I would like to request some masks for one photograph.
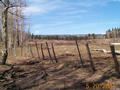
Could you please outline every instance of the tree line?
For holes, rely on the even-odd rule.
[[[85,40],[92,39],[96,39],[98,37],[94,34],[82,35],[33,35],[32,33],[31,38],[34,39],[40,39],[53,40]]]
[[[100,34],[102,35],[96,34],[92,33],[94,34],[79,35],[36,35],[32,34],[31,37],[33,39],[41,39],[54,40],[86,40],[93,39],[106,38],[106,39],[109,38],[107,39],[112,38],[120,38],[120,28],[113,28],[108,30],[107,29],[106,34]]]
[[[106,38],[120,38],[120,28],[114,28],[107,30],[106,33]]]

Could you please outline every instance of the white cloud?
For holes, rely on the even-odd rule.
[[[25,8],[23,12],[24,12],[25,15],[40,15],[48,13],[55,10],[59,9],[63,10],[62,9],[64,10],[72,7],[73,6],[75,5],[70,2],[66,2],[61,0],[52,0],[54,1],[48,0],[33,0],[29,2],[31,2],[31,4],[27,7]],[[81,12],[85,12],[85,10],[80,10]]]
[[[41,33],[40,30],[35,30],[34,33],[36,35]]]
[[[73,23],[70,21],[62,21],[58,22],[48,23],[47,24],[43,23],[44,24],[36,24],[31,27],[31,29],[32,29],[34,34],[39,34],[45,30],[48,29],[52,29],[57,27],[61,27],[61,25],[67,25]]]
[[[60,22],[55,22],[44,24],[46,23],[41,24],[37,24],[36,26],[36,24],[31,27],[35,29],[47,27],[49,28],[50,27],[54,27],[64,25],[71,24],[73,22],[69,21],[58,21]]]
[[[41,13],[45,13],[46,12],[45,9],[41,8],[38,6],[28,6],[30,7],[26,7],[23,11],[24,14],[25,12],[25,15],[37,14]]]
[[[29,2],[33,4],[36,3],[45,3],[49,1],[50,0],[29,0]]]
[[[63,2],[61,2],[58,0],[59,1],[55,0],[54,1],[46,0],[39,0],[41,1],[37,0],[33,1],[33,0],[31,2],[31,5],[30,5],[23,10],[25,11],[23,11],[25,15],[40,15],[45,14],[57,9],[57,8],[61,7],[60,4],[61,3]]]
[[[84,10],[83,7],[88,7],[86,8],[90,7],[101,6],[105,5],[110,2],[113,1],[120,1],[120,0],[83,0],[73,1],[75,2],[69,1],[70,2],[63,0],[65,1],[61,0],[30,0],[29,3],[30,1],[30,5],[24,9],[24,13],[27,15],[40,15],[48,13],[50,13],[55,10],[56,10],[56,11],[60,9],[61,11],[59,12],[65,13],[64,12],[64,11],[62,12],[62,10],[68,9],[72,7],[78,7],[79,7],[79,11],[78,8],[75,9],[77,10],[73,11],[72,12],[76,13],[77,12],[81,12],[83,13],[88,11],[86,10]],[[72,13],[70,12],[72,11],[69,12],[68,10],[68,13]]]
[[[89,11],[84,9],[82,10],[83,9],[79,10],[70,10],[66,12],[59,14],[62,15],[74,15],[83,13],[87,13]]]

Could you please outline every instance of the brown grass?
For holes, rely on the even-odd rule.
[[[44,51],[46,59],[47,60],[40,60],[36,57],[38,57],[37,52],[35,46],[32,47],[32,50],[34,54],[35,58],[27,57],[27,55],[25,55],[26,51],[25,46],[24,49],[23,56],[21,56],[20,52],[20,48],[17,48],[17,56],[15,57],[11,54],[8,59],[7,63],[9,64],[13,64],[15,65],[14,67],[16,75],[15,76],[15,83],[14,83],[17,87],[12,87],[13,89],[18,87],[22,89],[25,90],[60,90],[58,89],[63,90],[87,90],[89,89],[86,89],[86,82],[88,82],[90,84],[94,82],[99,83],[106,83],[110,82],[111,83],[116,82],[116,88],[120,89],[118,86],[119,85],[120,85],[118,82],[120,79],[117,78],[116,73],[114,69],[114,63],[111,54],[105,54],[100,52],[92,51],[92,49],[98,49],[100,48],[110,50],[109,45],[110,42],[116,42],[113,40],[114,41],[106,40],[91,40],[87,41],[89,44],[92,56],[95,66],[97,70],[94,74],[91,69],[85,45],[86,41],[83,40],[79,41],[79,47],[81,52],[82,58],[85,63],[83,64],[85,64],[84,68],[82,68],[80,62],[78,54],[76,44],[75,46],[75,41],[65,41],[59,40],[61,41],[54,40],[50,40],[52,41],[47,41],[50,47],[50,50],[53,58],[53,54],[51,48],[51,43],[54,43],[55,52],[59,62],[56,65],[55,61],[53,64],[49,58],[47,51],[46,46],[44,46]],[[48,75],[45,80],[42,76],[41,67],[40,69],[41,64],[45,68],[48,74]],[[42,43],[45,45],[46,40],[37,40],[39,48],[40,50],[40,43]],[[3,81],[2,84],[0,82],[2,88],[9,82]],[[5,88],[7,88],[11,86],[8,84]],[[34,42],[30,42],[30,44],[34,44]],[[119,50],[120,48],[118,47],[115,49]],[[42,57],[41,52],[40,53],[40,57]],[[92,88],[88,90],[94,90]],[[112,90],[114,90],[114,88],[110,89]],[[118,58],[119,59],[120,59],[119,55]],[[109,89],[105,89],[108,90],[110,90]],[[103,89],[98,89],[101,90]]]

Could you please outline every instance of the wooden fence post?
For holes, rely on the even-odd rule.
[[[37,44],[37,42],[35,42],[36,47],[38,55],[39,60],[40,60],[40,56],[39,51]]]
[[[56,61],[57,64],[58,61],[56,55],[54,48],[54,46],[52,42],[52,49],[55,61]]]
[[[16,51],[16,44],[14,47],[14,56],[17,56]]]
[[[27,46],[25,43],[25,50],[26,48],[25,57],[27,58],[28,57],[28,53]]]
[[[11,51],[12,56],[14,56],[14,52],[13,49],[15,48],[11,48],[12,53]]]
[[[46,45],[49,56],[52,61],[53,61],[51,55],[48,44],[46,41]]]
[[[24,54],[22,53],[23,51],[23,46],[21,46],[21,56]]]
[[[43,49],[43,44],[41,42],[41,51],[43,59],[44,61],[45,57]]]
[[[88,56],[90,61],[91,67],[94,72],[96,71],[92,58],[89,47],[88,43],[87,42],[86,47],[88,54]]]
[[[11,50],[12,49],[8,48],[8,56],[12,55],[11,54]]]
[[[42,79],[46,80],[46,78],[48,75],[45,69],[43,62],[42,63],[40,66],[40,67],[43,72],[43,74]],[[35,44],[37,51],[39,60],[40,60],[40,56],[38,46],[36,41]]]
[[[119,63],[117,59],[117,57],[115,53],[115,50],[114,45],[112,45],[110,46],[113,58],[114,59],[115,67],[116,72],[120,75],[120,67]]]
[[[27,43],[26,48],[27,53],[26,51],[26,53],[28,57],[30,56],[29,45]]]
[[[31,45],[29,45],[29,48],[32,58],[34,57],[32,50]]]
[[[12,55],[12,48],[9,48],[10,52],[10,54],[8,53],[11,57]]]
[[[44,64],[42,61],[42,65],[40,65],[41,70],[43,71],[43,75],[42,79],[45,79],[46,81],[46,78],[48,75],[45,69]],[[38,55],[39,60],[40,60],[40,56],[38,46],[36,41],[35,43]]]
[[[83,62],[80,51],[79,46],[77,41],[76,39],[76,44],[79,56],[82,66],[83,66]]]

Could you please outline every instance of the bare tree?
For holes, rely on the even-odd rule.
[[[20,32],[19,29],[19,23],[22,17],[23,20],[23,17],[18,14],[20,14],[19,12],[21,7],[22,7],[21,3],[22,5],[23,0],[0,0],[0,7],[3,7],[1,8],[3,9],[0,8],[1,11],[2,9],[2,15],[1,20],[2,18],[2,30],[1,32],[2,36],[2,40],[4,44],[4,48],[5,48],[3,51],[2,60],[2,64],[5,64],[7,59],[8,53],[8,44],[10,49],[13,44],[15,48],[17,43],[18,45],[20,44],[20,40],[19,33]],[[17,17],[11,18],[12,17],[9,18],[9,16],[12,16],[9,14],[12,14],[13,17],[14,15]],[[17,25],[16,26],[16,27],[13,26]],[[15,29],[15,30],[13,29],[14,27]],[[9,40],[8,37],[8,35],[9,36]],[[16,35],[15,37],[13,36]],[[12,12],[11,10],[12,8]],[[7,20],[9,19],[9,21]],[[9,31],[9,35],[8,34]],[[20,1],[22,2],[19,2]]]
[[[3,53],[2,60],[2,64],[5,64],[7,59],[8,53],[7,48],[8,50],[8,45],[7,47],[8,43],[7,40],[8,42],[8,34],[7,21],[8,14],[9,4],[10,4],[9,0],[4,0],[4,2],[1,0],[1,1],[4,5],[4,7],[2,13],[2,39],[4,43],[5,49]]]

